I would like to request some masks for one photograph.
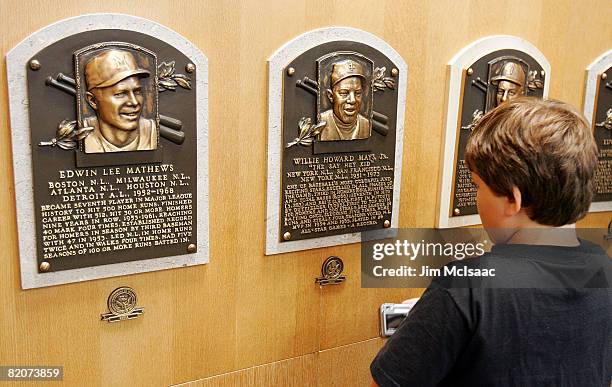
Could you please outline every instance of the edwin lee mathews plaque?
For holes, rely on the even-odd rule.
[[[177,34],[147,20],[121,15],[100,14],[71,19],[50,26],[43,42],[38,41],[36,49],[19,46],[9,53],[9,77],[20,90],[11,90],[11,99],[25,98],[28,111],[20,111],[11,106],[16,186],[30,189],[17,192],[18,222],[22,260],[22,279],[24,260],[35,260],[36,272],[25,275],[24,287],[33,287],[78,280],[172,267],[170,260],[121,267],[122,263],[171,257],[176,266],[208,262],[207,251],[198,252],[198,248],[207,248],[207,222],[199,223],[207,208],[207,181],[198,178],[208,167],[198,159],[206,157],[206,137],[197,93],[207,94],[200,88],[206,75],[206,58]],[[83,26],[82,31],[68,35],[57,29],[62,23],[68,32]],[[147,34],[147,27],[159,28],[160,34],[154,37]],[[76,278],[68,274],[64,280],[56,273],[76,271]],[[34,42],[42,31],[25,40]],[[31,174],[21,169],[29,164]],[[19,114],[27,114],[27,120],[21,120]],[[123,29],[127,25],[133,25],[132,30]]]

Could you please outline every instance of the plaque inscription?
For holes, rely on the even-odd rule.
[[[30,180],[32,192],[17,193],[21,246],[24,226],[29,223],[35,239],[36,273],[32,287],[64,282],[51,274],[79,269],[77,280],[170,267],[170,262],[155,260],[166,257],[186,264],[207,263],[207,251],[204,260],[179,257],[193,255],[203,243],[197,237],[207,234],[207,221],[202,225],[206,233],[199,232],[200,204],[207,210],[207,202],[200,202],[207,183],[198,179],[206,165],[201,163],[200,141],[206,141],[198,132],[200,116],[196,91],[207,92],[196,87],[202,84],[198,65],[207,66],[186,41],[181,45],[197,57],[188,57],[177,44],[147,35],[144,31],[109,28],[122,19],[159,28],[162,36],[165,28],[148,21],[123,15],[91,15],[64,21],[48,28],[64,23],[73,26],[99,24],[106,27],[62,36],[12,61],[26,69],[26,75],[29,126],[27,146],[16,159],[16,182]],[[128,269],[121,266],[95,271],[97,266],[143,261]],[[24,176],[17,168],[17,162],[31,162],[31,176]],[[22,208],[31,206],[33,223],[24,218]],[[24,259],[22,255],[22,280],[24,276]]]
[[[282,88],[282,106],[280,164],[280,188],[278,206],[278,221],[275,226],[274,244],[296,246],[294,242],[380,229],[389,228],[394,220],[394,197],[398,188],[396,171],[398,134],[398,111],[403,108],[399,102],[400,77],[403,65],[369,44],[348,39],[339,39],[322,42],[302,51],[277,70],[281,74]]]
[[[139,249],[155,249],[147,255],[153,257],[163,251],[174,255],[171,247],[182,246],[178,253],[186,253],[186,246],[194,242],[194,233],[196,225],[194,221],[195,199],[192,188],[195,184],[190,175],[177,171],[176,163],[158,165],[103,167],[68,170],[59,170],[53,180],[47,180],[47,195],[38,195],[40,223],[41,245],[40,261],[49,261],[51,270],[62,270],[93,265],[120,262],[118,255],[125,254],[126,260],[139,259]]]

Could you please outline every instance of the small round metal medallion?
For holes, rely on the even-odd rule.
[[[333,279],[337,278],[342,274],[343,270],[343,261],[339,257],[333,256],[329,256],[324,262],[322,268],[322,276],[328,279]]]
[[[456,208],[455,208],[453,212],[454,212],[454,215],[460,215],[461,213],[460,209]]]
[[[394,77],[397,77],[399,73],[398,69],[397,68],[393,68],[391,71],[391,75]]]
[[[606,78],[607,80],[607,73],[602,73],[601,75],[601,79],[605,80]]]
[[[283,239],[286,241],[290,240],[291,238],[291,233],[289,232],[285,232],[283,235]]]
[[[195,72],[195,65],[192,63],[188,63],[185,67],[186,71],[189,73],[193,73],[194,70]]]
[[[389,220],[385,220],[383,224],[384,228],[388,228],[392,225],[391,224]]]
[[[114,290],[110,295],[107,302],[108,306],[110,312],[117,315],[121,315],[130,313],[136,307],[137,299],[136,292],[135,294],[134,290],[128,287],[121,287]]]
[[[290,76],[291,76],[295,73],[295,69],[293,67],[289,67],[287,70],[287,74]]]
[[[468,68],[467,73],[468,76],[471,76],[472,75],[474,70],[472,68]]]
[[[187,252],[190,253],[195,253],[197,251],[197,247],[196,245],[192,243],[187,246]]]

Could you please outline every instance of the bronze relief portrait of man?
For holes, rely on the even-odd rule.
[[[529,65],[518,58],[508,57],[502,57],[492,62],[490,66],[489,77],[489,83],[492,89],[491,94],[487,96],[487,111],[505,102],[526,94],[527,90],[527,75],[529,72]]]
[[[90,127],[94,129],[84,138],[82,146],[85,153],[98,153],[157,150],[159,131],[157,105],[158,92],[156,86],[156,55],[141,47],[125,43],[114,42],[100,44],[84,48],[75,53],[75,62],[77,78],[78,119],[80,127]]]
[[[356,53],[334,53],[318,60],[319,78],[324,80],[319,84],[320,90],[318,104],[318,119],[320,123],[325,122],[319,136],[319,141],[334,141],[368,139],[371,135],[372,97],[371,82],[373,63],[366,58]]]

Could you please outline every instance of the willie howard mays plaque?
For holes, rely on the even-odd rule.
[[[208,263],[207,102],[207,59],[201,52],[177,33],[148,20],[118,14],[92,14],[64,20],[36,32],[8,53],[7,62],[18,226],[23,289],[203,263]]]
[[[390,236],[392,227],[397,227],[407,69],[405,62],[387,43],[367,32],[349,28],[329,28],[307,32],[283,46],[269,60],[268,203],[266,254],[273,254],[360,241],[360,231],[382,230],[381,237]]]
[[[449,77],[446,124],[443,145],[437,226],[441,228],[467,226],[481,223],[476,206],[476,189],[471,180],[471,176],[463,158],[465,147],[475,125],[484,114],[507,101],[520,96],[530,96],[545,98],[548,93],[550,73],[550,65],[542,53],[534,46],[525,40],[511,36],[491,36],[479,40],[464,48],[452,58],[448,65]]]

